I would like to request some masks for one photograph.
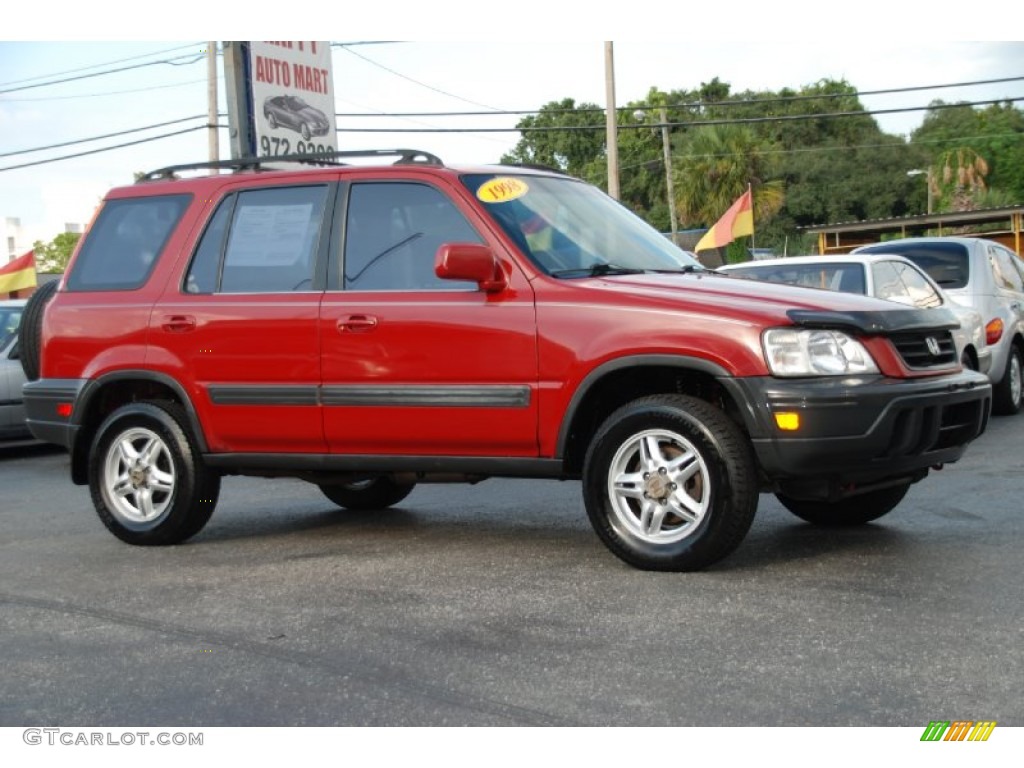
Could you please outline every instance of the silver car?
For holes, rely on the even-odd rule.
[[[989,376],[993,384],[993,413],[1012,414],[1021,411],[1024,388],[1022,381],[1022,362],[1024,358],[1024,261],[1011,250],[992,240],[969,237],[927,237],[897,240],[859,248],[854,253],[889,253],[898,254],[912,261],[922,268],[958,303],[981,313],[992,358]]]
[[[924,309],[943,308],[952,312],[961,326],[951,332],[957,354],[963,366],[988,374],[991,364],[991,350],[987,347],[982,317],[977,311],[961,306],[949,296],[919,267],[898,255],[849,254],[841,256],[807,256],[757,260],[722,266],[716,271],[761,280],[873,296]]]
[[[22,387],[25,381],[25,376],[18,355],[18,342],[17,333],[26,300],[0,300],[0,439],[6,439],[30,436],[25,421],[25,411],[22,395]]]

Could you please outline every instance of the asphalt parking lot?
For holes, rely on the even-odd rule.
[[[62,451],[24,445],[0,448],[0,625],[0,726],[481,725],[916,726],[938,719],[984,719],[1024,726],[1024,602],[1020,597],[1024,560],[1024,416],[996,418],[963,459],[916,485],[898,509],[877,523],[853,530],[821,530],[802,523],[765,495],[751,534],[732,557],[699,574],[653,574],[630,569],[608,553],[589,529],[576,482],[490,480],[475,486],[422,486],[395,510],[371,513],[338,512],[313,486],[293,481],[226,478],[217,512],[202,533],[181,547],[130,548],[106,532],[92,510],[87,489],[71,485]]]

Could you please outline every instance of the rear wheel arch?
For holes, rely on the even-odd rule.
[[[556,447],[556,457],[562,458],[567,475],[576,476],[581,473],[585,456],[592,438],[606,418],[620,406],[644,396],[670,394],[685,394],[708,402],[726,412],[743,427],[743,419],[736,417],[736,403],[717,379],[730,376],[728,372],[716,364],[697,358],[669,355],[641,355],[614,359],[598,366],[583,379],[572,396],[563,416]]]
[[[173,403],[182,408],[191,432],[191,436],[200,452],[207,451],[207,445],[200,421],[191,400],[179,382],[167,375],[151,371],[126,370],[107,374],[89,382],[75,405],[74,422],[79,426],[71,452],[71,472],[73,483],[81,485],[87,484],[89,453],[96,431],[106,418],[118,408],[128,403],[142,401],[161,401]]]

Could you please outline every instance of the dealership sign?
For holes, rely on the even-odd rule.
[[[252,41],[243,43],[233,43],[225,45],[225,74],[228,81],[229,120],[232,125],[232,152],[234,157],[245,155],[272,156],[300,153],[337,151],[336,122],[332,76],[330,43],[313,41]]]

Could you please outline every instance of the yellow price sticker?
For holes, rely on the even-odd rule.
[[[528,185],[522,180],[511,177],[497,177],[483,184],[477,191],[477,197],[484,203],[501,203],[516,199],[526,194],[529,190]]]

